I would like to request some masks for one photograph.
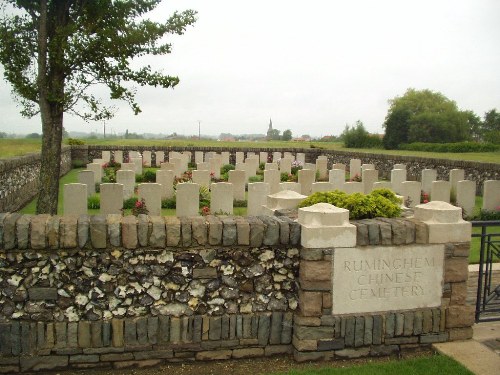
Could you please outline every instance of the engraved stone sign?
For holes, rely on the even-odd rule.
[[[413,245],[401,247],[392,246],[386,247],[344,248],[335,248],[333,259],[333,301],[332,314],[340,314],[361,313],[436,307],[441,305],[443,279],[444,245]]]

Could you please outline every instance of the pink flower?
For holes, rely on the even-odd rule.
[[[425,204],[429,202],[427,199],[424,199],[423,202]]]
[[[142,205],[141,201],[136,201],[135,206],[136,208],[140,208]]]

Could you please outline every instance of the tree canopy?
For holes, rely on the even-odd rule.
[[[428,142],[432,143],[465,141],[470,138],[470,126],[469,122],[470,114],[459,110],[455,102],[449,99],[440,93],[429,90],[422,90],[408,89],[404,95],[393,99],[389,101],[390,107],[384,123],[385,131],[383,142],[385,148],[392,149],[397,148],[400,144],[416,142]]]
[[[169,34],[183,34],[188,26],[196,21],[196,11],[176,12],[162,23],[149,20],[146,14],[158,6],[161,0],[41,0],[37,1],[17,0],[6,0],[2,3],[3,13],[0,17],[0,61],[5,69],[4,78],[11,83],[14,93],[22,105],[22,114],[28,116],[41,115],[43,136],[39,194],[36,213],[56,213],[63,116],[65,112],[75,114],[85,120],[103,120],[114,116],[114,109],[88,89],[95,85],[107,87],[110,99],[117,99],[126,101],[136,115],[141,109],[135,99],[136,90],[132,84],[144,85],[166,88],[173,87],[179,83],[179,78],[154,70],[148,65],[136,68],[144,55],[163,55],[171,52],[171,45],[164,38]]]

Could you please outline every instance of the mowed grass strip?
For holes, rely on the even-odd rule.
[[[434,355],[429,357],[421,357],[412,359],[396,360],[380,363],[370,363],[363,365],[358,365],[350,366],[348,362],[345,363],[345,367],[328,367],[300,370],[292,370],[285,373],[273,373],[273,375],[368,375],[398,375],[402,374],[407,375],[442,375],[446,374],[461,375],[472,375],[473,373],[459,363],[446,356],[438,355]]]
[[[240,149],[255,148],[309,149],[314,148],[332,151],[333,150],[375,154],[382,154],[440,159],[473,161],[500,164],[500,151],[494,152],[466,153],[443,153],[399,150],[369,149],[350,149],[344,148],[342,142],[302,142],[270,141],[252,142],[248,141],[240,142],[221,142],[214,140],[198,140],[194,139],[186,140],[131,139],[84,139],[85,144],[91,145],[128,146],[199,147],[236,148]],[[41,147],[41,140],[35,139],[0,139],[0,158],[8,158],[27,154],[28,153],[39,152]]]

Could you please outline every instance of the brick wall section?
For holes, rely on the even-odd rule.
[[[0,212],[15,211],[20,209],[35,197],[39,186],[40,154],[31,154],[20,157],[0,160]],[[71,170],[71,148],[67,146],[63,146],[61,166],[61,175],[65,174]]]
[[[168,362],[258,357],[293,353],[297,361],[320,360],[388,355],[427,346],[434,342],[465,339],[472,336],[473,307],[465,304],[469,243],[445,243],[444,284],[441,306],[435,308],[332,316],[332,259],[335,249],[305,249],[300,247],[300,225],[286,217],[219,217],[213,216],[190,218],[135,216],[35,216],[0,213],[0,253],[2,294],[0,298],[0,372],[11,372],[74,368],[147,366]],[[351,222],[357,227],[357,246],[428,244],[427,224],[409,219],[374,219]]]
[[[337,358],[355,358],[365,356],[376,356],[394,354],[439,342],[468,339],[472,337],[472,326],[474,322],[474,306],[465,305],[470,243],[450,243],[445,245],[444,280],[442,302],[440,308],[420,309],[372,314],[332,315],[332,255],[335,249],[300,249],[299,285],[299,309],[294,318],[294,333],[293,337],[294,357],[297,361],[326,360]],[[426,224],[410,219],[379,219],[351,221],[357,228],[357,246],[366,246],[428,244],[428,233]]]

